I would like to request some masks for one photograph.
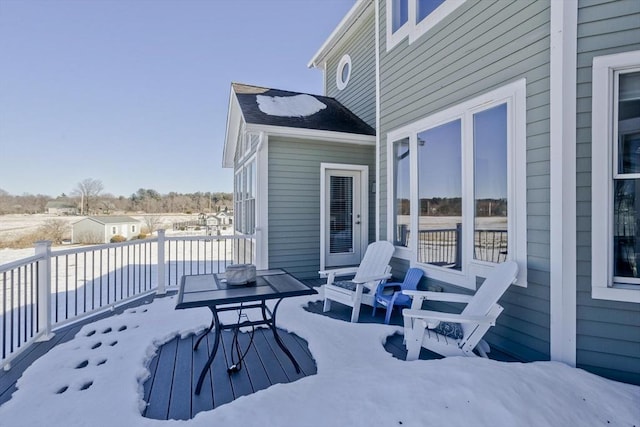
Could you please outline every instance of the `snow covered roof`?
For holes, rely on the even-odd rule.
[[[133,223],[138,223],[141,222],[129,216],[95,216],[91,217],[87,217],[86,219],[91,220],[103,224],[110,224]]]
[[[369,125],[334,98],[236,83],[231,84],[222,167],[234,167],[235,148],[244,131],[265,132],[271,135],[292,136],[304,139],[373,145],[375,144],[375,130]]]
[[[289,127],[367,135],[375,135],[374,129],[340,103],[333,98],[275,89],[266,88],[236,83],[232,83],[232,90],[236,97],[244,119],[247,124],[254,124]]]

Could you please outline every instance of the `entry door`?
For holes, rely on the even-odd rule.
[[[331,267],[351,265],[358,265],[362,255],[362,236],[366,231],[363,227],[366,222],[362,217],[366,210],[366,206],[363,207],[361,186],[362,172],[358,170],[329,170],[325,172],[325,196],[324,247],[325,263],[327,267]]]

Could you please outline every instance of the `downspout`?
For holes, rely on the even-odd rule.
[[[381,144],[380,131],[380,59],[379,32],[379,4],[378,0],[374,0],[375,14],[375,26],[374,30],[375,42],[375,103],[376,118],[375,121],[376,143],[376,159],[375,192],[375,239],[376,241],[380,240],[380,184],[381,180],[380,161]]]

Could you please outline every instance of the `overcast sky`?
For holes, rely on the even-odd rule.
[[[108,193],[128,196],[139,188],[150,188],[160,192],[232,191],[232,171],[221,167],[230,82],[239,82],[308,93],[322,94],[321,71],[307,68],[307,63],[356,1],[349,0],[0,0],[0,188],[14,195],[26,193],[56,196],[70,191],[84,178],[100,179]]]

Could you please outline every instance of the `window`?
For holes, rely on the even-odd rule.
[[[391,29],[392,33],[396,33],[402,26],[408,22],[409,6],[409,0],[390,0],[392,6],[391,9]]]
[[[336,84],[339,91],[345,89],[349,81],[352,69],[351,60],[350,55],[344,55],[339,62],[337,67],[336,74]]]
[[[410,195],[409,191],[410,187],[410,157],[409,138],[404,138],[393,143],[393,171],[394,175],[393,184],[393,215],[394,245],[407,247],[408,243],[410,222]]]
[[[457,119],[421,132],[417,134],[419,211],[417,259],[418,263],[429,264],[460,270],[462,262],[461,253],[462,190],[462,170],[461,119]]]
[[[592,138],[592,292],[594,298],[609,299],[621,301],[640,302],[640,65],[640,50],[597,57],[593,60]]]
[[[406,37],[410,38],[408,43],[412,43],[432,28],[461,5],[463,4],[465,0],[387,0],[387,6],[386,10],[387,20],[387,52],[391,49]]]
[[[475,276],[485,277],[493,266],[508,259],[513,259],[526,266],[526,144],[525,81],[521,80],[433,115],[389,133],[391,162],[389,184],[393,190],[389,197],[390,235],[394,236],[396,246],[408,248],[398,254],[428,271],[429,276],[475,290]],[[526,286],[526,268],[521,268],[517,283]]]
[[[446,1],[444,0],[417,0],[416,23],[419,23],[432,13],[441,5]]]
[[[137,226],[133,225],[131,227],[131,232],[134,233],[136,232],[136,227]]]
[[[256,178],[255,174],[256,168],[256,161],[253,159],[237,170],[234,182],[234,205],[236,230],[241,233],[246,234],[253,234],[255,231],[255,216]]]
[[[114,225],[112,228],[111,226],[111,234],[113,235],[117,234],[117,229]]]

